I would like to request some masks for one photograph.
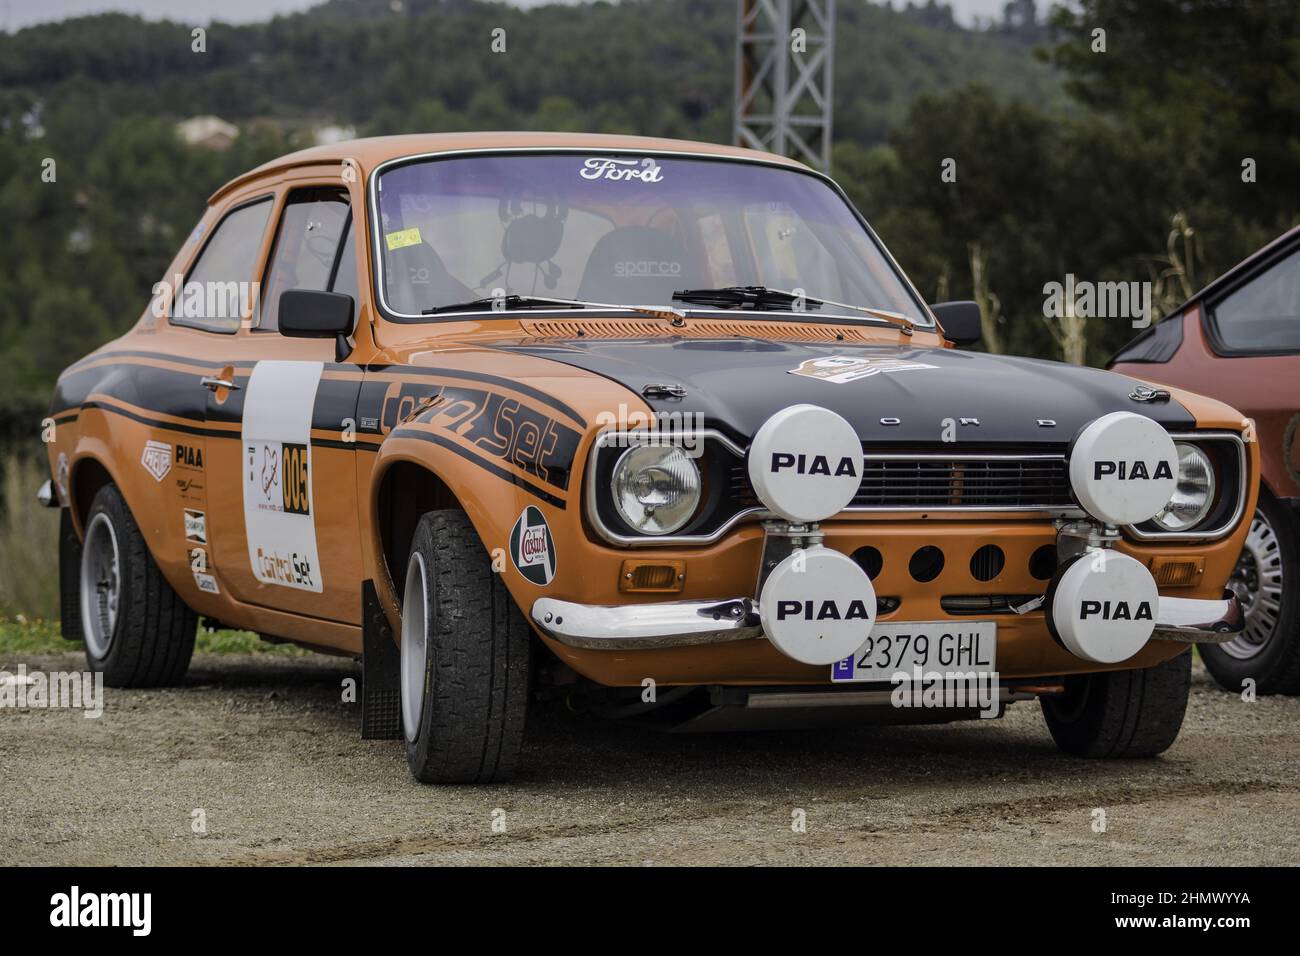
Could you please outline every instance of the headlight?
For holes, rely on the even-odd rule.
[[[701,490],[700,472],[694,461],[678,447],[662,445],[641,445],[627,449],[614,465],[611,481],[613,500],[620,515],[631,527],[642,533],[656,535],[669,534],[681,528],[692,517],[699,503]]]
[[[1203,520],[1213,505],[1215,489],[1214,469],[1207,455],[1198,447],[1188,443],[1176,442],[1179,466],[1176,489],[1168,504],[1153,518],[1154,523],[1167,531],[1183,531],[1193,527]]]

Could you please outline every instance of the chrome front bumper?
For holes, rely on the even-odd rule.
[[[548,636],[565,645],[578,648],[623,649],[645,649],[712,644],[764,637],[755,600],[747,598],[605,606],[579,604],[550,598],[538,598],[530,609],[533,624]],[[1193,599],[1161,596],[1152,639],[1193,643],[1221,643],[1232,639],[1244,628],[1244,612],[1235,594],[1220,600]]]

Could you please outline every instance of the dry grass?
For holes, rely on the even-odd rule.
[[[11,455],[3,462],[3,481],[0,487],[0,616],[14,617],[22,615],[30,619],[58,619],[59,613],[57,555],[59,511],[42,507],[35,501],[35,491],[49,475],[43,465],[25,456]]]

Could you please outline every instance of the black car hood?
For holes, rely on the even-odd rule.
[[[866,444],[913,444],[943,441],[947,419],[949,439],[964,444],[1068,443],[1085,423],[1110,412],[1127,409],[1147,416],[1172,429],[1194,426],[1193,416],[1175,400],[1146,403],[1129,398],[1137,381],[1115,373],[1054,362],[940,348],[793,343],[743,337],[709,339],[677,338],[573,339],[503,343],[494,347],[557,361],[614,380],[640,395],[648,384],[682,385],[687,393],[683,399],[646,398],[655,412],[700,412],[706,423],[746,443],[767,418],[782,408],[799,403],[817,404],[837,412],[852,424]],[[880,370],[842,384],[791,372],[808,361],[831,358],[873,360]],[[903,369],[890,363],[923,366]]]

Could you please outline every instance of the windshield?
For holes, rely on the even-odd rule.
[[[924,326],[930,324],[921,304],[844,200],[821,179],[790,169],[738,162],[619,154],[551,154],[479,156],[414,162],[392,168],[378,178],[380,290],[385,307],[397,317],[427,320],[425,313],[465,304],[465,311],[487,311],[479,300],[510,295],[561,298],[630,306],[691,307],[673,298],[675,291],[752,285],[797,291],[808,297],[899,313]],[[863,319],[829,303],[807,303],[807,313]]]

